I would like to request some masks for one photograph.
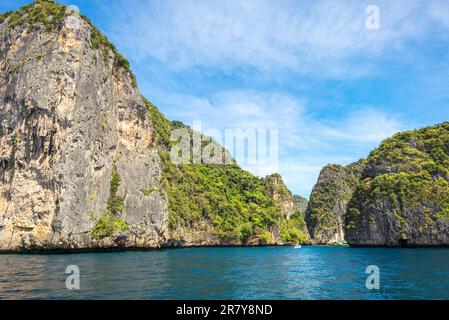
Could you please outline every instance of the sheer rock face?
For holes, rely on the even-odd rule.
[[[281,176],[277,174],[272,174],[274,175],[267,176],[266,179],[267,188],[270,196],[273,198],[274,202],[278,205],[288,221],[291,217],[298,209],[291,193],[286,186],[283,181]]]
[[[424,205],[411,208],[398,212],[397,207],[387,198],[382,199],[377,199],[376,203],[365,206],[361,208],[361,214],[354,227],[350,228],[346,233],[346,240],[352,246],[360,246],[419,247],[426,247],[449,246],[449,221],[436,218],[429,218],[429,214],[436,216],[436,209],[430,209]]]
[[[112,51],[108,57],[103,57],[101,50],[92,48],[91,40],[92,28],[79,17],[68,16],[58,32],[46,32],[41,28],[36,28],[32,31],[23,26],[8,28],[7,22],[0,23],[0,250],[66,249],[105,248],[118,246],[133,247],[158,247],[166,240],[168,216],[166,195],[161,186],[160,160],[152,139],[152,130],[145,105],[137,89],[133,88],[130,76],[124,69],[114,67],[114,57]],[[117,195],[123,197],[124,208],[121,217],[129,227],[129,232],[123,235],[96,240],[92,235],[94,225],[107,209],[112,173],[114,166],[121,179]],[[159,191],[147,194],[142,190],[152,188]]]
[[[327,165],[321,172],[317,184],[314,186],[308,206],[305,218],[313,244],[335,244],[340,241],[344,240],[344,223],[346,210],[355,188],[357,180],[361,173],[362,167],[361,162],[346,167],[338,165]]]
[[[348,207],[346,221],[346,239],[351,246],[449,246],[449,123],[445,122],[437,125],[416,130],[399,133],[386,140],[375,150],[369,156],[360,181]]]
[[[319,244],[328,244],[343,238],[352,246],[407,246],[422,247],[449,246],[449,121],[440,124],[416,130],[401,132],[382,142],[379,147],[371,152],[367,159],[346,167],[331,165],[324,168],[313,191],[307,212],[306,219],[313,241]]]
[[[279,218],[280,219],[279,224],[280,226],[282,218],[283,219],[289,220],[293,219],[297,219],[300,217],[292,217],[296,214],[303,215],[298,207],[292,194],[285,184],[282,178],[279,174],[273,174],[266,177],[266,182],[268,191],[270,195],[273,199],[276,204],[280,209],[282,214]],[[280,233],[277,226],[274,226],[271,231],[273,237],[277,243],[282,243],[279,233]],[[307,243],[310,239],[309,232],[306,225],[304,224],[300,231],[302,232],[307,239]],[[304,222],[302,215],[301,220]]]

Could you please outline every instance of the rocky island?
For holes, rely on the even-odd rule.
[[[178,121],[170,121],[150,102],[142,96],[127,60],[87,18],[51,0],[36,0],[17,11],[0,14],[0,252],[103,250],[189,246],[248,245],[335,244],[345,240],[353,246],[449,246],[449,122],[427,128],[400,133],[385,141],[366,158],[348,166],[328,165],[322,171],[308,203],[306,199],[291,194],[278,173],[261,179],[240,168],[232,158],[230,164],[175,164],[170,160],[171,132],[184,127],[193,135],[198,133]],[[217,144],[209,138],[201,135],[202,145]],[[223,158],[231,156],[223,149]]]
[[[386,140],[365,159],[345,167],[334,165],[330,165],[323,169],[318,183],[313,190],[306,217],[311,236],[314,242],[320,244],[332,244],[344,239],[352,246],[449,246],[449,122],[441,124],[417,130],[402,132]]]
[[[0,17],[0,251],[78,250],[93,249],[157,248],[167,246],[238,245],[269,245],[308,242],[308,234],[304,220],[279,174],[261,179],[241,169],[237,164],[225,165],[194,164],[176,165],[170,161],[170,132],[184,124],[168,121],[150,101],[142,97],[128,62],[87,18],[51,0],[37,0],[15,12],[7,12]]]

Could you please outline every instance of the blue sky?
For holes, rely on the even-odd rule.
[[[64,4],[75,5],[97,25],[129,60],[138,79],[140,90],[171,120],[181,120],[187,124],[200,119],[206,128],[277,128],[279,132],[279,170],[290,189],[295,193],[308,196],[322,167],[328,163],[347,164],[366,156],[380,141],[398,131],[420,127],[449,120],[449,1],[375,1],[362,1],[214,0],[127,0],[63,0]],[[369,30],[365,27],[366,7],[373,4],[380,8],[380,30]],[[29,1],[1,1],[0,11],[16,9]]]

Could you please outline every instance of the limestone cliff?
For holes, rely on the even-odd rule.
[[[309,233],[303,216],[295,201],[292,194],[283,181],[281,176],[278,174],[274,174],[266,177],[266,182],[268,193],[273,199],[275,203],[280,209],[282,213],[279,217],[278,225],[280,226],[281,237],[277,237],[282,239],[282,232],[284,239],[290,237],[289,233],[295,232],[300,234],[301,242],[308,242],[310,239]]]
[[[317,184],[314,186],[306,212],[305,218],[313,243],[318,244],[334,244],[340,241],[344,240],[344,216],[349,202],[361,172],[363,161],[345,167],[338,165],[327,165],[321,172]]]
[[[386,140],[365,159],[347,167],[331,165],[324,168],[314,189],[307,210],[306,219],[313,242],[320,244],[331,244],[344,238],[351,246],[449,246],[449,123],[446,122],[438,125],[417,130],[401,132]]]
[[[145,104],[134,84],[133,75],[121,65],[124,60],[115,50],[97,46],[98,32],[83,18],[50,1],[38,1],[3,17],[0,30],[0,250],[53,249],[76,249],[102,247],[128,246],[157,247],[166,240],[168,222],[167,197],[161,186],[161,170],[159,157],[153,142],[152,126],[148,118]],[[156,188],[158,192],[145,195],[146,188]],[[105,234],[115,237],[99,237]]]
[[[399,133],[391,138],[386,140],[375,150],[369,156],[360,181],[354,193],[347,211],[346,224],[346,238],[349,244],[353,245],[376,246],[449,246],[449,122],[438,125],[417,130]]]
[[[66,250],[97,249],[152,248],[167,246],[288,244],[307,241],[307,231],[301,216],[296,214],[294,202],[280,177],[263,179],[244,171],[232,160],[225,165],[206,163],[178,165],[170,160],[171,132],[184,125],[178,122],[170,122],[148,101],[141,96],[128,62],[87,18],[50,0],[36,0],[18,11],[0,14],[0,251]],[[216,152],[222,147],[202,136],[202,143],[206,148],[212,143]],[[231,156],[223,149],[223,158]]]

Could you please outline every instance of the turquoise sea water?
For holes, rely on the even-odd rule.
[[[319,247],[305,247],[298,249],[283,247],[267,247],[263,248],[207,248],[173,249],[139,252],[74,254],[62,255],[0,255],[0,299],[449,299],[449,249],[398,249]],[[80,272],[80,290],[70,291],[65,288],[67,265],[78,265]],[[368,290],[365,286],[366,277],[365,270],[368,265],[377,265],[380,270],[380,290]]]

